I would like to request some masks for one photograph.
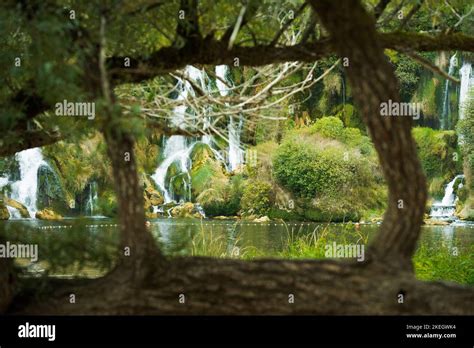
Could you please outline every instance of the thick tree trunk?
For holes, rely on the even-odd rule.
[[[368,127],[380,161],[389,189],[389,202],[382,226],[372,247],[373,256],[391,262],[395,262],[406,267],[410,267],[410,260],[415,249],[423,217],[427,194],[425,178],[417,154],[415,143],[411,135],[412,118],[405,116],[381,116],[381,103],[400,102],[398,90],[399,86],[392,67],[385,56],[381,44],[377,39],[374,20],[364,9],[358,0],[315,0],[311,3],[329,32],[337,52],[343,59],[343,63],[348,64],[346,71],[352,87],[354,98]]]
[[[137,173],[136,162],[134,156],[134,144],[133,137],[129,134],[116,128],[109,128],[104,131],[104,135],[107,145],[109,157],[111,159],[118,205],[118,210],[120,226],[120,238],[119,263],[113,275],[131,281],[138,286],[148,275],[151,265],[160,265],[165,261],[153,237],[145,227],[145,219],[143,197],[143,189],[140,185]]]
[[[333,261],[309,261],[263,260],[253,262],[225,259],[199,258],[195,257],[171,260],[165,273],[160,270],[153,274],[139,287],[133,288],[129,285],[112,281],[105,283],[91,282],[83,285],[75,281],[51,281],[51,288],[56,290],[40,301],[35,298],[23,298],[16,302],[23,305],[12,308],[10,314],[36,314],[69,315],[97,314],[106,315],[133,315],[214,314],[218,315],[239,314],[355,314],[474,314],[474,290],[454,284],[420,282],[409,272],[377,263],[349,263]],[[72,305],[67,300],[71,292],[76,294],[76,304]],[[399,294],[404,294],[403,303],[399,303]]]

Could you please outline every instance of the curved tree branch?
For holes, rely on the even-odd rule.
[[[381,103],[400,102],[398,82],[392,67],[383,52],[383,46],[378,39],[373,18],[363,8],[359,1],[329,0],[314,0],[310,2],[320,17],[322,22],[330,33],[339,55],[348,59],[347,75],[352,86],[354,98],[370,131],[389,189],[389,204],[381,227],[372,247],[373,256],[380,260],[398,264],[405,268],[411,268],[411,258],[415,250],[423,217],[427,193],[425,178],[417,155],[416,146],[411,134],[411,118],[404,116],[381,116]]]

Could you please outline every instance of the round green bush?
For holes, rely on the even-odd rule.
[[[343,135],[344,130],[344,126],[342,121],[338,118],[333,116],[324,117],[317,120],[311,127],[311,133],[318,133],[325,137],[336,139],[341,139]]]
[[[329,196],[336,195],[346,187],[354,185],[359,179],[361,172],[360,159],[348,155],[349,153],[342,148],[331,147],[320,149],[315,149],[309,144],[302,142],[286,142],[279,147],[274,158],[274,173],[283,186],[288,188],[297,195],[305,197],[314,197],[320,195],[325,195]]]

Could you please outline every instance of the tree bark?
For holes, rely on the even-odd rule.
[[[112,273],[120,278],[126,278],[138,286],[148,275],[150,265],[159,266],[165,261],[152,235],[145,227],[145,220],[143,196],[143,189],[140,185],[134,155],[134,141],[132,136],[121,129],[108,127],[103,133],[107,144],[108,154],[111,160],[117,198],[120,227],[120,239],[119,262],[116,269]]]
[[[399,86],[392,67],[383,53],[383,48],[377,37],[374,20],[364,9],[359,1],[329,0],[315,0],[310,2],[330,34],[336,50],[347,66],[346,72],[352,87],[354,98],[368,127],[382,167],[389,189],[389,201],[382,225],[372,247],[372,255],[378,259],[397,263],[404,267],[411,267],[411,258],[416,247],[424,212],[427,194],[425,178],[417,156],[416,145],[411,135],[412,117],[402,116],[381,116],[381,103],[400,102]]]
[[[409,314],[417,315],[442,314],[474,314],[474,292],[472,288],[439,282],[419,282],[412,273],[395,267],[391,268],[379,263],[352,263],[329,260],[320,261],[314,260],[297,261],[279,260],[242,261],[238,260],[203,258],[194,257],[171,260],[165,272],[159,270],[150,274],[148,279],[138,287],[133,288],[130,284],[113,281],[104,282],[90,281],[84,284],[71,280],[51,280],[50,288],[56,289],[39,299],[32,297],[17,298],[16,305],[9,313],[16,314],[82,315],[87,314],[114,315],[261,315],[312,315]],[[76,302],[73,306],[68,301],[70,292],[76,294]],[[399,293],[404,295],[403,303],[399,303]]]

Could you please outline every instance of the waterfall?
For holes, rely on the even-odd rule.
[[[174,200],[173,193],[166,186],[166,178],[169,167],[174,163],[178,164],[179,168],[182,173],[188,173],[189,179],[190,160],[189,155],[197,141],[192,141],[189,145],[186,137],[181,135],[174,135],[164,140],[163,160],[152,176],[152,178],[160,189],[163,194],[165,204]],[[191,66],[187,66],[184,74],[194,81],[200,84],[202,89],[207,90],[205,81],[207,76],[204,71],[195,68]],[[174,108],[170,122],[173,125],[180,128],[185,128],[186,106],[181,105]],[[193,94],[192,87],[189,82],[179,79],[177,89],[179,93],[177,100],[182,100],[186,99],[189,93]]]
[[[445,88],[443,102],[443,108],[441,120],[441,129],[449,129],[449,117],[450,113],[449,96],[449,82],[451,82],[447,79],[445,83]],[[450,65],[449,63],[448,73],[450,76],[454,74],[454,69],[457,65],[457,61],[456,52],[450,59]]]
[[[2,177],[4,176],[0,177],[0,193],[4,186],[5,186],[9,183],[9,179],[8,176]]]
[[[455,182],[459,179],[463,179],[465,175],[457,175],[452,181],[447,184],[443,198],[441,202],[437,202],[433,203],[430,214],[431,217],[438,218],[454,218],[455,208],[456,196],[454,193],[454,186]]]
[[[94,204],[97,205],[98,195],[97,190],[97,186],[96,182],[93,182],[89,183],[89,195],[88,199],[86,203],[86,215],[88,212],[89,216],[94,216]]]
[[[44,165],[48,166],[48,164],[44,161],[42,153],[39,148],[33,148],[31,149],[25,150],[18,153],[15,156],[19,164],[20,172],[20,180],[11,184],[11,198],[25,205],[29,212],[31,217],[34,217],[37,210],[36,200],[37,201],[38,176],[37,174],[40,167]]]
[[[241,166],[244,160],[244,151],[240,147],[240,135],[242,130],[243,124],[243,118],[241,114],[237,122],[233,116],[231,116],[229,121],[228,128],[228,138],[229,142],[228,153],[228,160],[229,170],[232,171],[236,170],[240,166]],[[229,89],[227,85],[222,81],[231,82],[227,77],[229,69],[228,65],[220,65],[216,67],[216,76],[219,77],[216,81],[216,84],[219,90],[219,93],[223,96],[227,96],[229,93]]]
[[[472,73],[472,68],[471,63],[464,62],[460,70],[460,76],[461,74],[460,83],[459,109],[459,119],[461,120],[465,118],[465,113],[466,103],[470,97],[470,91],[474,85],[474,77]]]
[[[166,182],[168,170],[173,163],[178,166],[180,173],[186,174],[187,180],[183,178],[183,183],[189,193],[191,179],[189,173],[192,165],[190,156],[193,149],[199,140],[189,138],[179,135],[174,135],[169,137],[164,138],[164,148],[162,154],[162,161],[151,177],[159,188],[163,194],[165,204],[177,199],[176,198],[168,182]],[[228,149],[229,155],[227,161],[215,147],[215,141],[213,135],[205,135],[201,137],[201,142],[208,145],[216,159],[220,160],[225,165],[227,170],[232,171],[238,168],[243,162],[243,152],[240,146],[240,135],[243,124],[243,118],[242,116],[237,120],[233,117],[230,118],[228,125],[228,139],[229,145]],[[211,85],[209,82],[209,78],[205,72],[192,66],[186,66],[184,74],[201,88],[204,92],[211,92]],[[225,65],[221,65],[215,67],[215,73],[219,77],[216,81],[216,85],[221,96],[225,96],[230,93],[229,89],[223,81],[228,81],[226,75],[230,69]],[[172,115],[169,122],[174,126],[184,129],[186,124],[186,105],[179,105],[173,109]],[[186,80],[178,79],[177,89],[178,93],[177,100],[184,100],[190,95],[195,95],[192,85]],[[205,118],[203,126],[204,131],[210,124],[210,120]],[[190,200],[191,196],[186,198]]]
[[[10,215],[10,219],[21,219],[21,215],[19,211],[15,208],[7,205],[6,206]]]

